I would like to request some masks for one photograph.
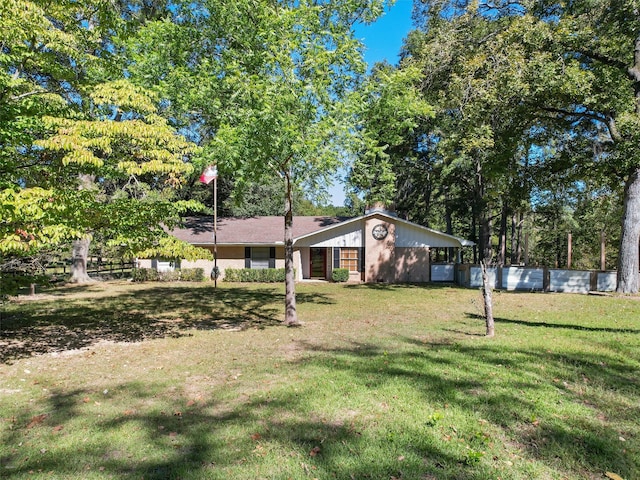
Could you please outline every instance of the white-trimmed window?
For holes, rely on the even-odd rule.
[[[344,247],[340,249],[340,268],[347,269],[351,272],[357,272],[359,268],[359,249],[351,247],[351,248]]]
[[[351,272],[360,272],[364,271],[364,249],[360,247],[335,247],[333,251],[333,268],[342,268],[347,269]]]

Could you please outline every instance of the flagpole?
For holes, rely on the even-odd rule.
[[[217,165],[213,164],[208,166],[203,172],[200,177],[200,181],[203,183],[208,184],[213,180],[212,190],[213,202],[213,226],[214,254],[214,266],[210,276],[214,278],[214,288],[217,288],[217,279],[219,275],[219,272],[217,264],[217,178],[218,174]]]
[[[218,268],[217,265],[217,171],[214,178],[213,187],[214,219],[213,231],[214,239],[214,289],[217,289]]]

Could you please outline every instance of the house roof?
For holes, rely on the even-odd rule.
[[[451,241],[460,246],[473,246],[474,242],[467,240],[426,227],[400,218],[394,214],[386,211],[378,210],[372,210],[363,216],[345,219],[344,221],[328,225],[321,230],[325,232],[350,223],[355,223],[370,217],[377,217],[396,224],[402,224],[415,230],[423,232],[422,234],[429,234]],[[295,236],[295,240],[307,239],[312,237],[317,234],[320,230],[297,236]]]
[[[217,244],[240,245],[265,245],[284,244],[284,216],[258,216],[246,218],[217,218]],[[198,245],[204,245],[213,244],[213,217],[190,217],[183,220],[183,226],[172,230],[171,234],[181,240]],[[295,238],[319,231],[332,225],[339,224],[349,219],[348,217],[304,216],[295,216],[293,220],[293,234]]]
[[[217,218],[217,245],[284,245],[284,218],[280,216],[258,216],[246,218]],[[420,231],[433,234],[453,241],[461,246],[473,246],[473,242],[437,231],[382,212],[376,211],[360,217],[295,216],[293,220],[293,234],[294,240],[307,239],[320,232],[330,231],[340,226],[361,221],[371,216],[386,217],[391,221],[404,224]],[[171,233],[178,239],[197,245],[213,245],[213,219],[209,217],[190,217],[183,220],[183,227],[174,229]]]

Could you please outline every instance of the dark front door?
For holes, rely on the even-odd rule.
[[[311,248],[310,256],[311,268],[310,267],[311,274],[311,278],[326,278],[326,248]]]

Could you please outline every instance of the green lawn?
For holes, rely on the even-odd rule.
[[[134,284],[118,282],[58,289],[2,306],[0,330],[0,478],[269,479],[565,479],[640,478],[640,299],[628,297],[551,294],[495,293],[496,339],[485,339],[480,292],[449,287],[313,284],[298,284],[298,313],[305,326],[291,330],[281,326],[284,294],[282,286],[213,284]]]

